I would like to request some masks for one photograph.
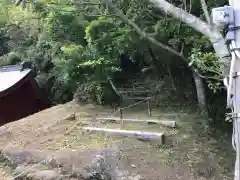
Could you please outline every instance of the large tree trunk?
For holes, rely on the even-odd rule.
[[[199,108],[202,114],[207,114],[207,106],[206,97],[204,85],[202,78],[193,70],[192,73],[193,71],[193,76],[196,88],[197,97],[198,101]]]
[[[159,74],[160,69],[161,70],[156,57],[155,56],[150,44],[148,46],[148,50],[150,57],[151,57],[154,68],[154,71],[157,73],[155,74]]]
[[[172,74],[169,64],[167,64],[167,68],[168,74],[169,77],[171,82],[172,90],[176,92],[177,90],[174,80],[174,76],[173,78]]]

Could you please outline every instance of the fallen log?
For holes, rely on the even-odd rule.
[[[128,130],[110,129],[103,128],[87,127],[83,127],[82,129],[88,132],[93,133],[102,133],[114,136],[127,137],[134,137],[141,140],[146,140],[150,141],[154,140],[155,142],[157,139],[158,144],[163,144],[164,142],[164,133],[150,132],[132,131]]]

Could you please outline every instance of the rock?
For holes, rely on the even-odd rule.
[[[136,168],[136,166],[134,164],[130,165],[134,168]]]
[[[117,157],[119,152],[117,148],[109,148],[107,149],[89,149],[84,151],[78,150],[73,151],[68,149],[62,150],[58,152],[53,156],[61,170],[62,174],[69,175],[69,172],[72,172],[71,177],[84,179],[88,180],[92,179],[101,180],[140,180],[136,175],[132,175],[128,170],[120,169],[119,165],[121,164]]]
[[[12,134],[10,133],[12,132],[8,131],[10,130],[3,126],[1,127],[0,128],[0,136]]]
[[[28,167],[24,166],[21,165],[17,167],[13,173],[13,176],[16,178],[21,178],[22,179],[26,177],[29,172],[27,172],[27,168]],[[35,168],[34,171],[35,173]]]
[[[72,121],[76,120],[76,114],[74,113],[72,113],[70,114],[63,119],[66,120]]]
[[[63,178],[63,176],[55,169],[48,169],[50,168],[45,165],[37,164],[34,164],[30,165],[26,165],[28,166],[21,165],[16,168],[13,174],[14,176],[15,177],[21,179],[41,180],[62,180]]]
[[[12,165],[16,165],[16,166],[20,164],[25,164],[25,165],[29,164],[33,164],[41,162],[45,160],[47,156],[47,154],[39,150],[31,149],[25,149],[17,148],[9,147],[11,148],[6,148],[3,150],[2,151],[2,155],[11,162]]]
[[[59,166],[59,164],[54,157],[50,157],[50,159],[49,157],[47,161],[46,161],[48,165],[49,165],[53,168],[58,168]]]
[[[42,152],[38,150],[20,149],[13,148],[9,148],[4,150],[3,154],[14,164],[18,165],[14,172],[14,175],[20,175],[26,179],[41,180],[52,180],[52,179],[56,180],[73,178],[85,180],[89,180],[93,179],[98,180],[141,180],[137,175],[133,174],[124,166],[119,158],[119,149],[115,148],[99,149],[77,150],[67,149],[61,150],[53,153]],[[44,164],[37,164],[40,162],[44,162]]]
[[[38,171],[34,173],[29,173],[27,176],[28,179],[37,180],[63,180],[63,176],[58,172],[53,170],[41,170],[43,171]]]
[[[39,164],[32,164],[30,165],[22,165],[16,166],[18,167],[14,170],[13,175],[13,176],[17,177],[16,176],[19,178],[22,178],[27,177],[29,173],[36,173],[37,171],[46,170],[49,168],[45,165]]]

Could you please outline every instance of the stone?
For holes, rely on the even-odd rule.
[[[13,175],[14,176],[20,178],[25,178],[27,177],[29,173],[34,173],[38,171],[45,170],[49,169],[48,168],[46,165],[40,164],[32,164],[28,165],[22,165],[16,166],[18,167],[14,170]]]
[[[16,166],[20,164],[32,164],[39,163],[45,160],[47,156],[47,154],[39,150],[34,149],[30,149],[16,148],[10,147],[8,148],[4,148],[6,149],[2,150],[2,155],[11,162],[12,165],[16,165]]]
[[[0,128],[0,136],[12,134],[10,133],[12,132],[8,131],[10,130],[3,126],[1,127]]]
[[[87,180],[93,179],[100,180],[128,180],[132,179],[134,180],[138,180],[138,176],[132,174],[126,170],[122,169],[118,166],[122,163],[118,159],[118,154],[119,152],[117,148],[108,148],[104,149],[89,149],[84,151],[78,150],[73,151],[69,149],[62,150],[58,152],[53,156],[60,168],[63,175],[67,175],[67,173],[72,172],[71,176],[75,178],[76,177],[81,178]]]
[[[17,165],[17,167],[14,172],[14,175],[17,176],[21,173],[21,178],[36,180],[67,180],[70,178],[80,179],[85,180],[89,180],[93,179],[98,180],[140,180],[140,177],[136,174],[130,174],[129,169],[125,169],[124,166],[119,158],[119,150],[116,146],[112,148],[98,149],[77,150],[67,149],[60,150],[56,152],[42,152],[38,150],[31,149],[16,149],[18,148],[10,149],[12,148],[5,149],[3,154],[13,163]],[[39,163],[43,161],[43,164]]]
[[[27,178],[34,180],[63,180],[63,176],[58,172],[54,170],[41,170],[43,171],[38,171],[34,173],[29,173],[27,176]]]

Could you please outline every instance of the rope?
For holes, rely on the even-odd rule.
[[[144,99],[135,103],[130,105],[123,108],[119,108],[119,111],[125,109],[135,106],[141,103],[150,99],[152,98],[150,97],[148,97]]]

